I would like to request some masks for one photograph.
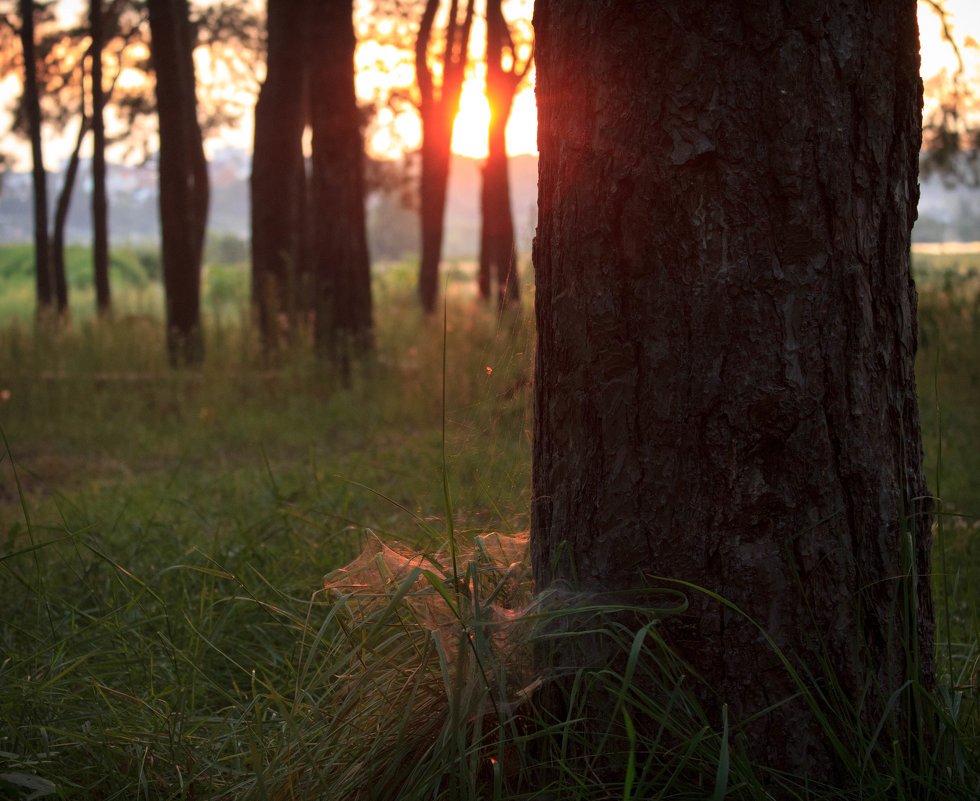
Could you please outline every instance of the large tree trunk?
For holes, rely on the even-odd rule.
[[[316,342],[347,374],[351,357],[371,347],[372,337],[371,281],[365,222],[363,146],[354,82],[354,55],[356,40],[353,25],[353,3],[349,0],[315,4],[310,26],[315,47],[312,52],[310,92],[312,136],[312,201],[310,218],[315,269]]]
[[[54,279],[51,268],[49,250],[48,227],[47,188],[41,137],[41,117],[37,76],[34,24],[34,0],[20,0],[21,28],[20,32],[25,70],[24,89],[24,103],[26,107],[31,141],[33,177],[35,264],[36,274],[37,309],[40,316],[52,307],[54,299]]]
[[[509,186],[506,132],[516,90],[530,63],[518,71],[516,50],[513,45],[501,7],[501,0],[487,0],[486,92],[491,112],[488,134],[488,155],[483,169],[481,195],[481,239],[478,284],[481,297],[490,300],[494,282],[498,292],[498,304],[501,309],[520,300],[520,286],[517,272],[512,211]],[[507,44],[512,54],[511,69],[504,70],[502,60]]]
[[[96,303],[99,314],[109,313],[111,306],[111,298],[109,278],[108,214],[106,190],[106,163],[105,156],[106,140],[104,120],[105,95],[103,85],[102,55],[104,47],[104,21],[101,0],[90,0],[90,23],[92,62],[92,120],[93,142],[92,173],[93,187],[92,196],[93,252],[94,280],[96,295]]]
[[[251,181],[252,273],[252,300],[263,345],[267,350],[278,345],[280,335],[279,316],[292,302],[293,287],[299,271],[304,268],[303,217],[308,195],[302,143],[303,133],[307,120],[307,110],[310,3],[306,0],[296,4],[271,1],[267,4],[267,73],[255,109],[254,151]]]
[[[193,48],[187,0],[148,0],[159,121],[160,149],[159,161],[162,252],[166,298],[168,353],[172,364],[195,364],[204,358],[200,316],[200,281],[209,194],[207,171],[200,126],[197,118]]]
[[[458,0],[451,0],[445,36],[441,84],[436,87],[428,61],[428,51],[439,0],[427,0],[420,26],[415,53],[416,74],[420,97],[419,109],[422,128],[420,193],[421,251],[419,290],[423,309],[430,314],[434,312],[438,293],[439,274],[444,226],[444,218],[451,154],[453,126],[458,112],[467,59],[467,49],[474,11],[474,0],[467,0],[462,23],[458,19]]]
[[[760,624],[784,654],[818,681],[831,666],[838,684],[871,726],[888,698],[910,679],[932,680],[933,629],[928,531],[913,362],[916,345],[916,296],[909,268],[910,229],[915,216],[921,103],[915,1],[905,0],[869,11],[862,1],[746,5],[687,0],[618,3],[615,14],[592,0],[538,0],[535,11],[540,127],[539,224],[535,246],[537,332],[532,555],[537,588],[575,579],[583,589],[609,591],[665,586],[654,577],[685,580],[726,598]],[[693,590],[687,611],[664,620],[664,634],[717,694],[702,698],[717,722],[722,701],[739,723],[767,709],[746,731],[751,752],[772,767],[815,779],[833,777],[836,760],[824,732],[800,699],[769,709],[797,691],[775,653],[749,620]],[[895,725],[914,725],[910,714]]]

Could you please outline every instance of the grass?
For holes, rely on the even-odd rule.
[[[940,634],[948,643],[972,642],[975,649],[980,623],[977,600],[980,596],[980,417],[977,412],[980,395],[980,258],[979,254],[918,255],[920,349],[916,365],[919,391],[926,473],[940,513],[937,519],[934,567],[936,574],[937,615]]]
[[[775,786],[795,798],[858,797],[764,773],[742,753],[737,725],[710,726],[676,657],[657,635],[658,610],[627,610],[644,624],[627,628],[604,599],[578,596],[532,605],[524,539],[529,501],[531,327],[528,313],[502,321],[466,298],[463,274],[450,285],[446,324],[417,314],[411,266],[393,265],[378,274],[378,358],[346,387],[301,350],[273,375],[261,366],[242,312],[242,268],[224,264],[208,272],[221,278],[207,315],[208,357],[203,370],[172,372],[166,365],[161,327],[144,306],[154,286],[121,290],[114,322],[78,315],[71,329],[40,334],[0,313],[0,545],[0,797],[232,799],[761,798]],[[980,360],[975,274],[920,264],[922,345],[918,364],[927,467],[944,504],[936,551],[943,675],[935,695],[913,688],[935,713],[932,737],[917,765],[901,760],[890,742],[854,724],[854,711],[837,702],[828,721],[843,744],[845,762],[864,798],[975,798],[980,792],[976,593],[980,556],[972,513],[980,508],[980,473],[971,470],[980,440],[974,421]],[[530,650],[588,634],[617,643],[621,667],[596,666],[549,686],[526,670]],[[569,715],[555,720],[537,700],[551,686],[563,688]],[[597,697],[613,712],[597,730],[594,718]],[[448,551],[447,530],[459,551]]]

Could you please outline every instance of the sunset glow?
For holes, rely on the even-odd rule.
[[[465,82],[460,102],[460,109],[455,121],[452,144],[453,153],[480,160],[486,157],[490,107],[485,95],[482,77],[472,77]],[[404,152],[416,149],[420,146],[422,133],[418,115],[410,109],[397,113],[387,106],[380,108],[367,133],[367,145],[372,155],[381,158],[397,158]],[[515,98],[507,129],[507,149],[509,155],[537,154],[537,115],[533,84],[534,70]]]
[[[980,5],[974,0],[949,0],[944,4],[947,14],[947,23],[959,48],[959,60],[955,48],[943,38],[942,20],[927,4],[920,2],[918,8],[921,65],[920,70],[924,86],[923,118],[926,124],[935,119],[941,104],[949,103],[951,98],[961,97],[965,88],[969,93],[980,81],[980,45],[976,42],[980,34]],[[963,105],[960,110],[960,120],[969,125],[980,124],[980,112],[974,102]]]
[[[470,80],[465,83],[460,102],[460,109],[454,124],[452,147],[453,152],[476,159],[486,158],[487,152],[487,139],[491,110],[485,95],[482,80]]]
[[[926,3],[918,3],[918,16],[920,35],[921,75],[926,79],[944,70],[951,75],[958,67],[955,51],[942,37],[942,28],[939,16]],[[980,39],[980,4],[973,0],[947,0],[945,5],[953,35],[960,44],[960,53],[964,60],[968,77],[976,74],[975,68],[980,64],[980,51],[975,40]]]
[[[365,130],[366,146],[373,157],[393,159],[418,148],[421,140],[421,125],[415,108],[414,57],[410,44],[414,34],[411,22],[380,21],[372,34],[367,23],[373,8],[372,3],[358,2],[360,42],[356,54],[356,90],[361,106],[373,109]],[[470,63],[454,131],[453,152],[478,159],[486,157],[486,137],[490,111],[483,93],[484,71],[483,56],[484,22],[478,18],[474,24],[470,45]],[[935,107],[937,90],[950,81],[958,66],[953,48],[942,39],[940,19],[926,2],[918,3],[921,46],[922,74],[926,84],[926,112]],[[255,86],[234,88],[234,77],[211,67],[206,52],[200,51],[197,58],[200,82],[229,87],[233,101],[244,110],[239,123],[208,143],[208,150],[230,145],[247,149],[252,145]],[[965,65],[963,81],[980,82],[980,2],[976,0],[946,0],[944,4]],[[537,153],[537,124],[534,91],[535,72],[533,67],[516,95],[506,135],[509,155]],[[145,59],[147,51],[142,43],[127,47],[122,65],[107,55],[107,75],[117,74],[120,89],[137,89],[145,78],[131,63]],[[532,34],[530,30],[531,0],[506,0],[504,13],[512,24],[520,28],[518,58],[522,62],[529,53]],[[54,164],[64,158],[76,136],[71,128],[58,137],[49,131],[46,145]],[[14,163],[21,167],[28,161],[28,152],[24,143],[5,137],[5,143]],[[82,12],[81,2],[63,0],[56,4],[67,25]],[[13,98],[19,91],[19,79],[11,74],[0,86],[0,99]],[[5,129],[10,124],[9,103],[0,107],[0,123]],[[383,42],[370,38],[388,35],[393,39]],[[65,51],[66,62],[76,57]]]

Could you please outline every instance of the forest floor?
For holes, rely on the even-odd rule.
[[[40,334],[33,329],[30,292],[20,283],[6,285],[0,253],[0,493],[0,642],[9,656],[0,655],[0,789],[30,790],[29,776],[43,777],[34,790],[90,797],[260,797],[294,781],[310,786],[312,768],[294,737],[297,711],[332,668],[333,681],[355,670],[324,655],[327,622],[342,615],[318,606],[325,576],[381,541],[419,550],[440,549],[450,535],[471,547],[492,531],[514,536],[529,527],[533,286],[525,284],[524,309],[501,318],[474,300],[470,264],[451,269],[446,315],[428,319],[417,310],[413,273],[405,264],[387,267],[376,287],[377,356],[345,385],[300,342],[276,364],[264,363],[246,324],[247,277],[241,265],[213,265],[208,271],[207,356],[203,369],[172,371],[166,364],[162,326],[151,309],[159,297],[151,276],[128,287],[121,276],[116,319],[99,321],[80,313],[68,328]],[[978,696],[968,663],[977,656],[980,539],[980,253],[916,256],[921,341],[917,364],[926,469],[931,491],[941,498],[934,555],[941,638],[945,637],[949,669]],[[503,752],[490,770],[480,746],[472,781],[501,787],[518,779],[499,773]],[[415,674],[398,669],[376,696],[422,693]],[[344,653],[387,654],[392,642],[348,631],[365,650],[346,647]],[[463,760],[474,756],[472,744],[442,744]],[[387,722],[403,735],[415,727],[406,714]],[[485,710],[467,724],[480,743]],[[501,593],[506,580],[493,573],[489,592]],[[340,773],[353,775],[366,750]]]

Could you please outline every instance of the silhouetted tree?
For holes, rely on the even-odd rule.
[[[364,206],[364,161],[360,114],[355,95],[353,6],[350,0],[338,0],[328,3],[268,3],[268,71],[256,107],[252,186],[253,266],[253,296],[264,346],[275,347],[279,337],[279,316],[286,311],[291,330],[296,324],[295,315],[287,313],[301,303],[314,312],[316,345],[346,371],[353,354],[370,347],[372,322],[370,279]],[[312,158],[308,177],[301,143],[307,126],[311,134]]]
[[[368,254],[364,202],[364,149],[361,131],[361,117],[356,101],[354,59],[356,40],[353,25],[353,0],[335,0],[328,3],[314,3],[310,28],[313,43],[310,88],[310,114],[312,137],[312,186],[310,219],[316,287],[316,341],[319,348],[328,352],[346,375],[351,357],[370,348],[372,343],[372,317],[370,263]]]
[[[308,102],[311,0],[288,3],[281,0],[269,0],[267,7],[267,73],[255,106],[254,141],[251,182],[252,297],[262,343],[266,349],[276,347],[280,336],[279,315],[288,309],[295,309],[300,271],[305,270],[304,225],[308,195],[302,140],[308,120]],[[293,313],[289,322],[294,329],[297,322]]]
[[[105,43],[105,30],[102,0],[90,0],[89,21],[92,60],[91,79],[92,112],[91,121],[93,136],[92,183],[93,265],[97,308],[100,314],[108,313],[111,306],[111,299],[109,279],[108,214],[106,191],[106,139],[104,115],[105,97],[103,82],[102,56]]]
[[[65,315],[69,314],[69,304],[67,278],[65,230],[73,192],[77,177],[80,160],[80,151],[82,143],[90,128],[90,122],[84,108],[75,144],[66,167],[61,189],[57,199],[51,241],[51,253],[59,314]]]
[[[55,282],[50,263],[49,250],[47,194],[46,172],[44,166],[41,129],[41,118],[37,66],[34,20],[35,3],[31,0],[21,0],[19,5],[21,18],[20,35],[24,66],[23,104],[26,110],[31,145],[34,205],[34,248],[38,313],[42,314],[53,307]]]
[[[755,759],[802,782],[842,782],[839,758],[863,746],[820,723],[772,646],[796,666],[816,698],[836,697],[850,716],[898,747],[914,749],[920,721],[906,694],[909,683],[931,686],[934,630],[930,585],[930,539],[913,362],[916,348],[916,294],[910,272],[910,232],[916,212],[921,102],[915,0],[870,7],[860,1],[733,5],[702,0],[624,0],[611,9],[591,0],[537,0],[535,20],[540,159],[538,229],[535,246],[537,340],[531,548],[537,590],[569,584],[601,593],[630,593],[635,604],[682,579],[727,599],[744,615],[691,589],[687,607],[663,618],[657,630],[705,681],[700,700],[719,727],[723,703]],[[583,653],[560,645],[554,664],[583,665]],[[642,710],[629,710],[637,727],[645,725]]]
[[[67,285],[64,273],[64,232],[79,164],[80,149],[89,129],[98,128],[95,106],[112,107],[108,117],[118,121],[114,132],[96,131],[93,147],[93,230],[96,300],[101,312],[111,305],[108,269],[108,205],[105,188],[106,148],[114,144],[148,157],[152,135],[146,119],[157,114],[153,81],[120,83],[118,79],[124,70],[150,74],[148,12],[143,0],[91,0],[83,18],[73,24],[58,24],[46,6],[36,6],[36,37],[35,56],[41,116],[45,125],[59,135],[77,125],[76,142],[58,198],[48,248],[55,296],[60,312],[67,312]],[[205,136],[234,123],[243,111],[223,90],[231,86],[238,90],[256,83],[250,72],[258,49],[258,21],[255,12],[236,3],[222,2],[197,9],[191,23],[200,46],[224,78],[220,84],[205,87],[203,110]],[[0,79],[23,68],[13,53],[11,33],[21,33],[5,3],[0,5]],[[15,110],[12,132],[30,140],[27,107],[22,101]],[[101,69],[103,81],[91,76]]]
[[[440,4],[439,0],[427,0],[416,42],[415,54],[416,76],[419,92],[419,110],[422,126],[420,191],[421,237],[421,258],[419,280],[419,290],[423,309],[430,314],[434,311],[437,297],[447,189],[450,164],[453,127],[458,111],[467,60],[467,52],[474,11],[474,0],[467,0],[462,21],[459,20],[459,1],[451,0],[441,61],[441,82],[437,87],[429,61],[429,52],[436,15]]]
[[[197,111],[193,45],[187,0],[148,0],[160,141],[159,166],[160,210],[168,353],[172,364],[194,364],[203,360],[204,348],[200,317],[200,279],[209,195],[207,169]]]
[[[480,296],[485,299],[491,298],[492,286],[496,282],[500,309],[520,299],[520,285],[516,262],[513,219],[510,195],[506,143],[506,130],[517,89],[531,65],[531,57],[522,66],[518,67],[518,53],[502,11],[502,0],[487,0],[486,17],[487,28],[486,47],[486,93],[490,108],[490,118],[488,134],[488,155],[484,166],[481,194],[481,234],[478,282]],[[509,53],[509,68],[504,67],[504,54]]]

